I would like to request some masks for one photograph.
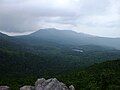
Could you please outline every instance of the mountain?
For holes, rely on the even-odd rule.
[[[88,38],[92,38],[95,36],[91,36],[86,34],[80,34],[73,31],[66,30],[48,29],[43,29],[29,35],[19,36],[13,36],[15,37],[8,36],[4,34],[0,34],[1,35],[0,40],[1,38],[0,49],[0,63],[3,63],[3,65],[1,65],[0,71],[3,71],[3,74],[7,73],[8,75],[12,74],[12,75],[16,74],[23,75],[26,73],[27,75],[32,72],[36,73],[36,75],[41,75],[38,73],[46,73],[46,71],[47,69],[47,72],[54,72],[59,73],[71,70],[77,68],[84,68],[89,66],[95,63],[99,63],[104,61],[111,60],[115,59],[120,58],[120,51],[113,48],[101,45],[102,46],[99,45],[91,44],[84,39]],[[7,68],[6,67],[6,66],[10,68],[9,69]],[[13,65],[12,66],[12,67],[9,66]],[[45,69],[46,67],[46,70],[44,70]],[[32,66],[32,70],[31,68]],[[19,67],[19,71],[18,69]]]
[[[29,35],[19,36],[15,36],[13,37],[2,34],[1,33],[0,54],[0,63],[3,63],[3,66],[1,66],[1,71],[5,71],[4,73],[8,72],[8,74],[16,72],[20,74],[18,75],[21,75],[26,72],[27,69],[29,73],[30,72],[34,72],[38,75],[40,75],[39,73],[44,72],[45,72],[44,69],[46,66],[46,70],[51,72],[56,71],[56,73],[58,73],[74,69],[75,68],[83,68],[91,65],[95,63],[102,62],[107,60],[111,60],[115,59],[120,58],[120,51],[110,47],[100,45],[88,44],[87,40],[83,39],[86,38],[92,38],[94,37],[86,34],[80,34],[73,31],[66,30],[48,29],[43,29]],[[7,69],[3,70],[7,66],[11,66],[11,65],[14,66],[9,68],[9,72]],[[18,72],[19,70],[17,70],[18,68],[19,67],[20,71],[21,72]],[[37,74],[37,69],[40,71]],[[24,67],[25,63],[27,63],[26,66],[25,65]],[[41,70],[40,70],[37,68],[41,68]],[[30,67],[33,67],[31,70]],[[13,65],[13,63],[17,63],[15,64]],[[21,65],[20,68],[19,65],[20,65]],[[33,64],[30,63],[32,62]],[[80,36],[80,40],[79,38]],[[53,65],[54,63],[54,67]]]
[[[80,44],[78,45],[90,44],[82,39],[89,36],[86,35],[81,33],[82,34],[79,34],[73,31],[69,30],[60,30],[52,28],[47,28],[49,29],[44,29],[38,30],[38,31],[33,33],[28,36],[32,37],[36,37],[36,38],[45,40],[59,43],[60,44],[66,44],[77,45]]]
[[[1,47],[6,47],[12,45],[14,45],[13,40],[14,42],[13,38],[5,34],[1,33],[0,34],[0,47],[3,48]]]
[[[80,33],[75,32],[70,30],[60,30],[53,28],[49,28],[47,29],[41,29],[29,35],[17,37],[18,38],[22,38],[26,40],[28,42],[30,43],[28,44],[33,43],[37,43],[37,44],[42,41],[44,42],[44,41],[48,42],[55,43],[63,45],[72,45],[76,46],[85,45],[96,45],[110,47],[117,49],[120,49],[120,38],[111,38],[99,37],[86,34]]]
[[[3,37],[1,38],[5,37],[8,37],[8,35],[1,33],[0,34],[0,38]]]
[[[47,29],[42,29],[29,35],[19,36],[8,36],[4,34],[1,33],[0,36],[0,72],[1,70],[0,77],[0,83],[1,85],[5,84],[6,86],[6,82],[11,83],[10,85],[13,89],[15,86],[16,88],[16,83],[18,88],[20,83],[21,86],[24,82],[28,84],[32,83],[34,79],[36,79],[39,77],[43,77],[47,78],[50,77],[50,78],[57,75],[62,74],[76,70],[83,69],[84,69],[96,63],[99,63],[104,62],[110,60],[115,60],[119,58],[120,58],[120,51],[116,49],[116,47],[110,45],[106,45],[105,43],[109,44],[114,42],[107,42],[108,39],[112,41],[116,42],[116,39],[115,39],[96,37],[90,35],[79,33],[77,33],[73,31],[67,30]],[[74,82],[75,86],[79,88],[78,82]],[[82,76],[86,75],[83,72]],[[87,83],[88,85],[88,82],[84,82],[82,83]],[[85,81],[88,79],[85,76],[86,80]],[[15,89],[13,90],[19,90],[17,89],[19,88]],[[15,85],[14,87],[11,85]],[[113,43],[116,45],[118,44]],[[25,78],[26,76],[26,79],[22,79]]]
[[[4,41],[2,40],[7,40],[11,38],[7,35],[2,33],[0,33],[0,42]]]
[[[120,38],[108,38],[100,37],[97,37],[93,38],[89,38],[88,40],[92,41],[90,42],[96,45],[100,45],[105,46],[112,47],[117,49],[120,50]]]
[[[91,45],[104,46],[113,48],[118,49],[120,49],[120,38],[111,38],[99,37],[86,34],[80,33],[75,32],[70,30],[60,30],[53,28],[49,28],[47,29],[41,29],[29,35],[19,36],[11,37],[4,34],[0,33],[0,39],[1,39],[0,41],[7,40],[10,42],[19,44],[23,45],[22,44],[30,45],[28,46],[33,45],[38,45],[38,46],[44,43],[53,45],[57,44],[58,45],[69,45],[76,46],[87,45]]]
[[[108,46],[101,43],[95,43],[100,41],[96,39],[100,38],[101,37],[96,37],[89,35],[81,33],[77,33],[73,31],[69,30],[58,30],[53,28],[50,28],[46,29],[42,29],[35,32],[29,35],[19,36],[15,36],[11,37],[1,33],[0,42],[1,42],[0,49],[3,51],[15,52],[28,53],[44,57],[45,59],[48,56],[52,57],[48,59],[55,61],[53,62],[56,62],[55,58],[58,57],[59,57],[63,60],[60,61],[61,65],[66,63],[67,65],[67,63],[65,60],[69,60],[70,62],[67,62],[71,64],[74,63],[78,63],[74,66],[77,67],[82,66],[82,67],[90,65],[96,62],[101,62],[105,60],[109,60],[116,59],[120,57],[120,51],[116,49],[113,47]],[[102,40],[107,40],[107,38],[103,38]],[[74,58],[76,58],[76,62],[74,60],[73,62]],[[81,64],[77,62],[80,62],[85,64]],[[89,63],[87,62],[85,61],[89,61]],[[71,60],[71,61],[69,59],[73,59]],[[68,69],[69,67],[69,66],[67,67]],[[101,45],[99,44],[103,44]],[[112,45],[111,43],[110,45]],[[16,58],[15,60],[17,60]],[[59,66],[61,67],[63,66]]]

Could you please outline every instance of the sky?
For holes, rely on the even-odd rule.
[[[120,37],[120,0],[0,0],[0,31],[8,34],[9,35],[19,35],[28,34],[32,32],[34,32],[42,28],[55,28],[63,30],[65,29],[89,34],[94,35],[105,37]]]

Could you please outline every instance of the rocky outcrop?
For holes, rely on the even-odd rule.
[[[39,79],[35,82],[35,87],[31,86],[24,86],[19,89],[22,90],[75,90],[74,86],[72,85],[68,87],[63,83],[58,81],[56,78],[53,78],[46,80],[43,78]]]
[[[7,86],[0,86],[0,90],[9,90],[11,89]]]
[[[46,80],[44,78],[40,78],[42,79],[38,79],[35,83],[35,86],[24,86],[19,89],[22,90],[75,90],[74,86],[72,85],[68,87],[63,83],[58,81],[56,78],[53,78]],[[7,86],[0,86],[0,90],[9,90],[11,89]]]
[[[38,79],[35,84],[35,89],[38,90],[69,90],[66,85],[60,82],[55,78],[46,80],[43,78],[42,79]]]

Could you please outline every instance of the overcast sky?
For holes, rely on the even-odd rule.
[[[107,37],[120,37],[120,0],[0,0],[0,30],[1,32],[5,32],[12,35],[19,34],[26,34],[40,29],[41,28],[50,28],[67,29],[90,34],[95,35]]]

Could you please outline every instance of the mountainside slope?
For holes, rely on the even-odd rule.
[[[35,82],[37,78],[43,78],[41,77],[48,78],[54,78],[52,77],[56,78],[61,81],[67,84],[67,86],[72,85],[70,84],[74,85],[76,90],[119,90],[120,88],[120,60],[116,60],[112,61],[109,61],[97,64],[97,63],[91,66],[81,70],[82,69],[74,69],[74,71],[72,70],[68,72],[66,72],[59,74],[55,74],[51,76],[50,76],[49,72],[47,75],[40,77],[42,76],[39,76],[37,77],[31,74],[30,76],[30,74],[26,76],[22,77],[18,76],[10,77],[11,76],[4,77],[0,77],[0,84],[3,85],[7,85],[11,87],[11,89],[16,90],[17,90],[24,85],[34,85],[34,81]]]
[[[52,28],[47,28],[49,29],[41,29],[29,35],[21,36],[16,38],[22,38],[29,41],[29,39],[31,39],[33,40],[29,43],[35,42],[37,43],[43,40],[44,41],[51,42],[64,45],[73,45],[77,46],[82,45],[87,45],[92,44],[90,45],[94,44],[93,45],[105,46],[112,47],[118,49],[120,49],[120,38],[111,38],[99,37],[86,34],[80,33],[75,32],[70,30],[60,30]]]
[[[58,77],[61,79],[63,79],[61,80],[69,85],[72,84],[75,86],[76,90],[119,90],[120,88],[120,60],[115,60],[113,61],[109,61],[98,64],[95,64],[89,67],[84,70],[78,70],[71,72],[73,73],[67,73],[65,76],[65,74],[61,76]]]
[[[110,47],[94,45],[92,44],[85,45],[77,44],[73,43],[74,45],[63,43],[58,43],[63,39],[64,42],[64,38],[61,36],[63,33],[66,38],[66,40],[69,39],[70,41],[69,37],[76,37],[76,39],[79,35],[79,34],[72,31],[59,31],[55,29],[56,30],[43,30],[34,33],[30,35],[15,37],[11,37],[1,33],[0,40],[1,38],[0,49],[0,63],[2,63],[0,67],[1,71],[3,71],[3,74],[7,73],[8,74],[17,74],[14,72],[16,72],[20,75],[24,74],[24,73],[28,74],[32,72],[37,73],[37,75],[41,75],[38,73],[45,73],[50,71],[51,72],[57,71],[55,72],[58,73],[67,71],[78,68],[84,68],[96,63],[102,62],[107,60],[111,60],[115,59],[120,58],[120,51]],[[80,36],[85,37],[90,37],[92,36],[87,36],[83,34]],[[55,40],[51,40],[54,39],[55,37]],[[9,66],[13,65],[12,66],[12,67]],[[78,36],[75,35],[77,34]],[[52,37],[55,36],[54,38]],[[32,70],[31,68],[32,66]],[[41,67],[41,71],[40,69]]]
[[[74,33],[76,32],[70,31],[60,31],[55,29],[55,30],[47,29],[49,30],[41,30],[32,34],[23,36],[11,37],[1,33],[0,36],[0,69],[1,73],[0,75],[1,83],[5,83],[11,80],[12,78],[12,84],[17,79],[21,81],[22,84],[23,78],[23,77],[27,77],[28,82],[30,83],[34,78],[39,77],[47,77],[56,76],[57,74],[61,74],[67,72],[78,69],[82,69],[94,64],[94,63],[98,63],[103,62],[109,60],[114,60],[120,58],[120,51],[115,49],[115,47],[109,47],[106,45],[102,44],[103,41],[108,44],[106,40],[109,38],[103,38],[101,44],[99,39],[98,41],[99,37],[95,37],[84,34]],[[69,85],[69,78],[73,78],[72,84],[73,83],[76,87],[84,88],[93,88],[93,85],[95,85],[95,88],[99,85],[93,82],[95,81],[96,82],[97,77],[99,81],[99,77],[95,75],[94,77],[88,76],[93,74],[92,73],[88,74],[90,70],[88,71],[83,71],[82,74],[80,70],[80,74],[75,72],[75,75],[77,78],[69,76],[67,77],[70,77],[66,79],[63,77]],[[78,82],[76,82],[76,79],[78,79],[79,75],[82,75]],[[93,81],[89,82],[92,78],[93,80]],[[85,87],[87,83],[89,86]],[[29,79],[32,78],[31,80]],[[82,80],[84,81],[79,81]],[[92,87],[91,86],[92,83]]]
[[[18,74],[20,75],[27,74],[27,75],[32,72],[37,73],[37,75],[41,75],[38,73],[45,73],[50,71],[51,72],[57,71],[55,72],[58,73],[63,72],[78,68],[83,68],[91,65],[95,63],[102,62],[107,60],[111,60],[115,59],[120,58],[120,51],[113,48],[105,47],[106,46],[87,45],[81,45],[77,46],[73,45],[65,45],[57,43],[58,42],[54,43],[50,41],[45,41],[37,38],[35,38],[35,40],[31,39],[28,34],[28,36],[12,37],[2,34],[1,34],[2,36],[0,37],[1,41],[0,46],[0,63],[3,63],[0,65],[0,69],[3,73],[4,74],[10,74],[14,75]],[[35,41],[38,39],[39,42]],[[58,32],[56,29],[55,32]],[[64,31],[61,32],[64,33]],[[12,67],[9,66],[13,65],[12,66]],[[65,31],[68,32],[70,31]],[[51,32],[50,30],[49,32]],[[32,43],[33,42],[35,43]],[[8,67],[10,68],[7,68]],[[46,70],[45,69],[46,67]],[[27,72],[29,73],[26,73]]]

